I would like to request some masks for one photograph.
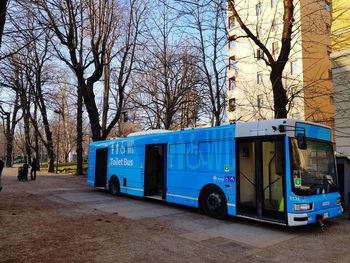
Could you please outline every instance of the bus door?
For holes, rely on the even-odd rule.
[[[153,198],[165,200],[166,194],[166,156],[167,150],[166,144],[159,144],[157,145],[146,145],[145,164],[145,170],[144,195],[149,197],[153,197]]]
[[[101,148],[96,150],[96,156],[95,175],[95,187],[105,187],[106,183],[107,169],[108,153],[108,149],[106,148]]]
[[[245,139],[237,140],[237,215],[241,216],[254,218],[262,220],[275,221],[282,223],[286,223],[285,208],[285,170],[284,137],[265,137],[267,138],[249,139]]]

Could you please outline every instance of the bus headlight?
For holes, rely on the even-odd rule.
[[[313,205],[311,204],[313,203],[303,203],[301,204],[294,204],[294,210],[297,211],[307,211],[312,210]]]
[[[341,203],[341,199],[339,198],[337,198],[337,204],[340,205]]]

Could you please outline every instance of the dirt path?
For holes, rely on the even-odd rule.
[[[47,175],[39,174],[36,181],[20,182],[16,181],[16,170],[6,169],[3,184],[4,188],[0,195],[0,262],[299,262],[350,262],[350,251],[348,247],[350,236],[350,222],[345,218],[334,220],[328,224],[327,232],[321,234],[317,226],[290,229],[230,219],[223,222],[210,219],[194,210],[181,207],[173,207],[123,197],[118,200],[113,199],[108,194],[87,188],[85,178],[66,175]],[[259,240],[258,235],[268,235],[271,231],[271,238],[283,238],[278,242],[264,246],[255,245],[254,240],[249,242],[248,238]],[[240,235],[230,239],[230,231],[235,227],[241,229]],[[255,229],[257,237],[243,235]],[[153,209],[152,213],[160,213],[152,217],[146,209]],[[205,234],[209,237],[200,237],[202,227]],[[221,235],[211,234],[217,230]],[[79,200],[69,199],[73,196]],[[232,232],[234,236],[239,232]]]

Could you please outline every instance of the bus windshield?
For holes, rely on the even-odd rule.
[[[313,140],[307,140],[307,149],[301,149],[298,147],[298,143],[296,139],[291,139],[291,152],[292,186],[293,192],[297,195],[314,195],[334,192],[338,191],[338,185],[335,166],[334,152],[331,143]]]

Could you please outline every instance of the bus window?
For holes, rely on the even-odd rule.
[[[292,177],[292,185],[293,192],[297,195],[316,195],[338,191],[338,184],[336,174],[334,155],[332,144],[328,142],[313,140],[308,140],[306,149],[299,149],[296,139],[291,139],[292,156],[291,161]]]
[[[263,170],[263,195],[264,193],[263,204],[264,210],[282,212],[284,211],[283,186],[283,141],[263,141],[262,144],[262,156],[263,160],[262,164]]]
[[[240,206],[247,212],[256,213],[256,187],[255,164],[255,142],[243,142],[239,144],[239,190]]]

